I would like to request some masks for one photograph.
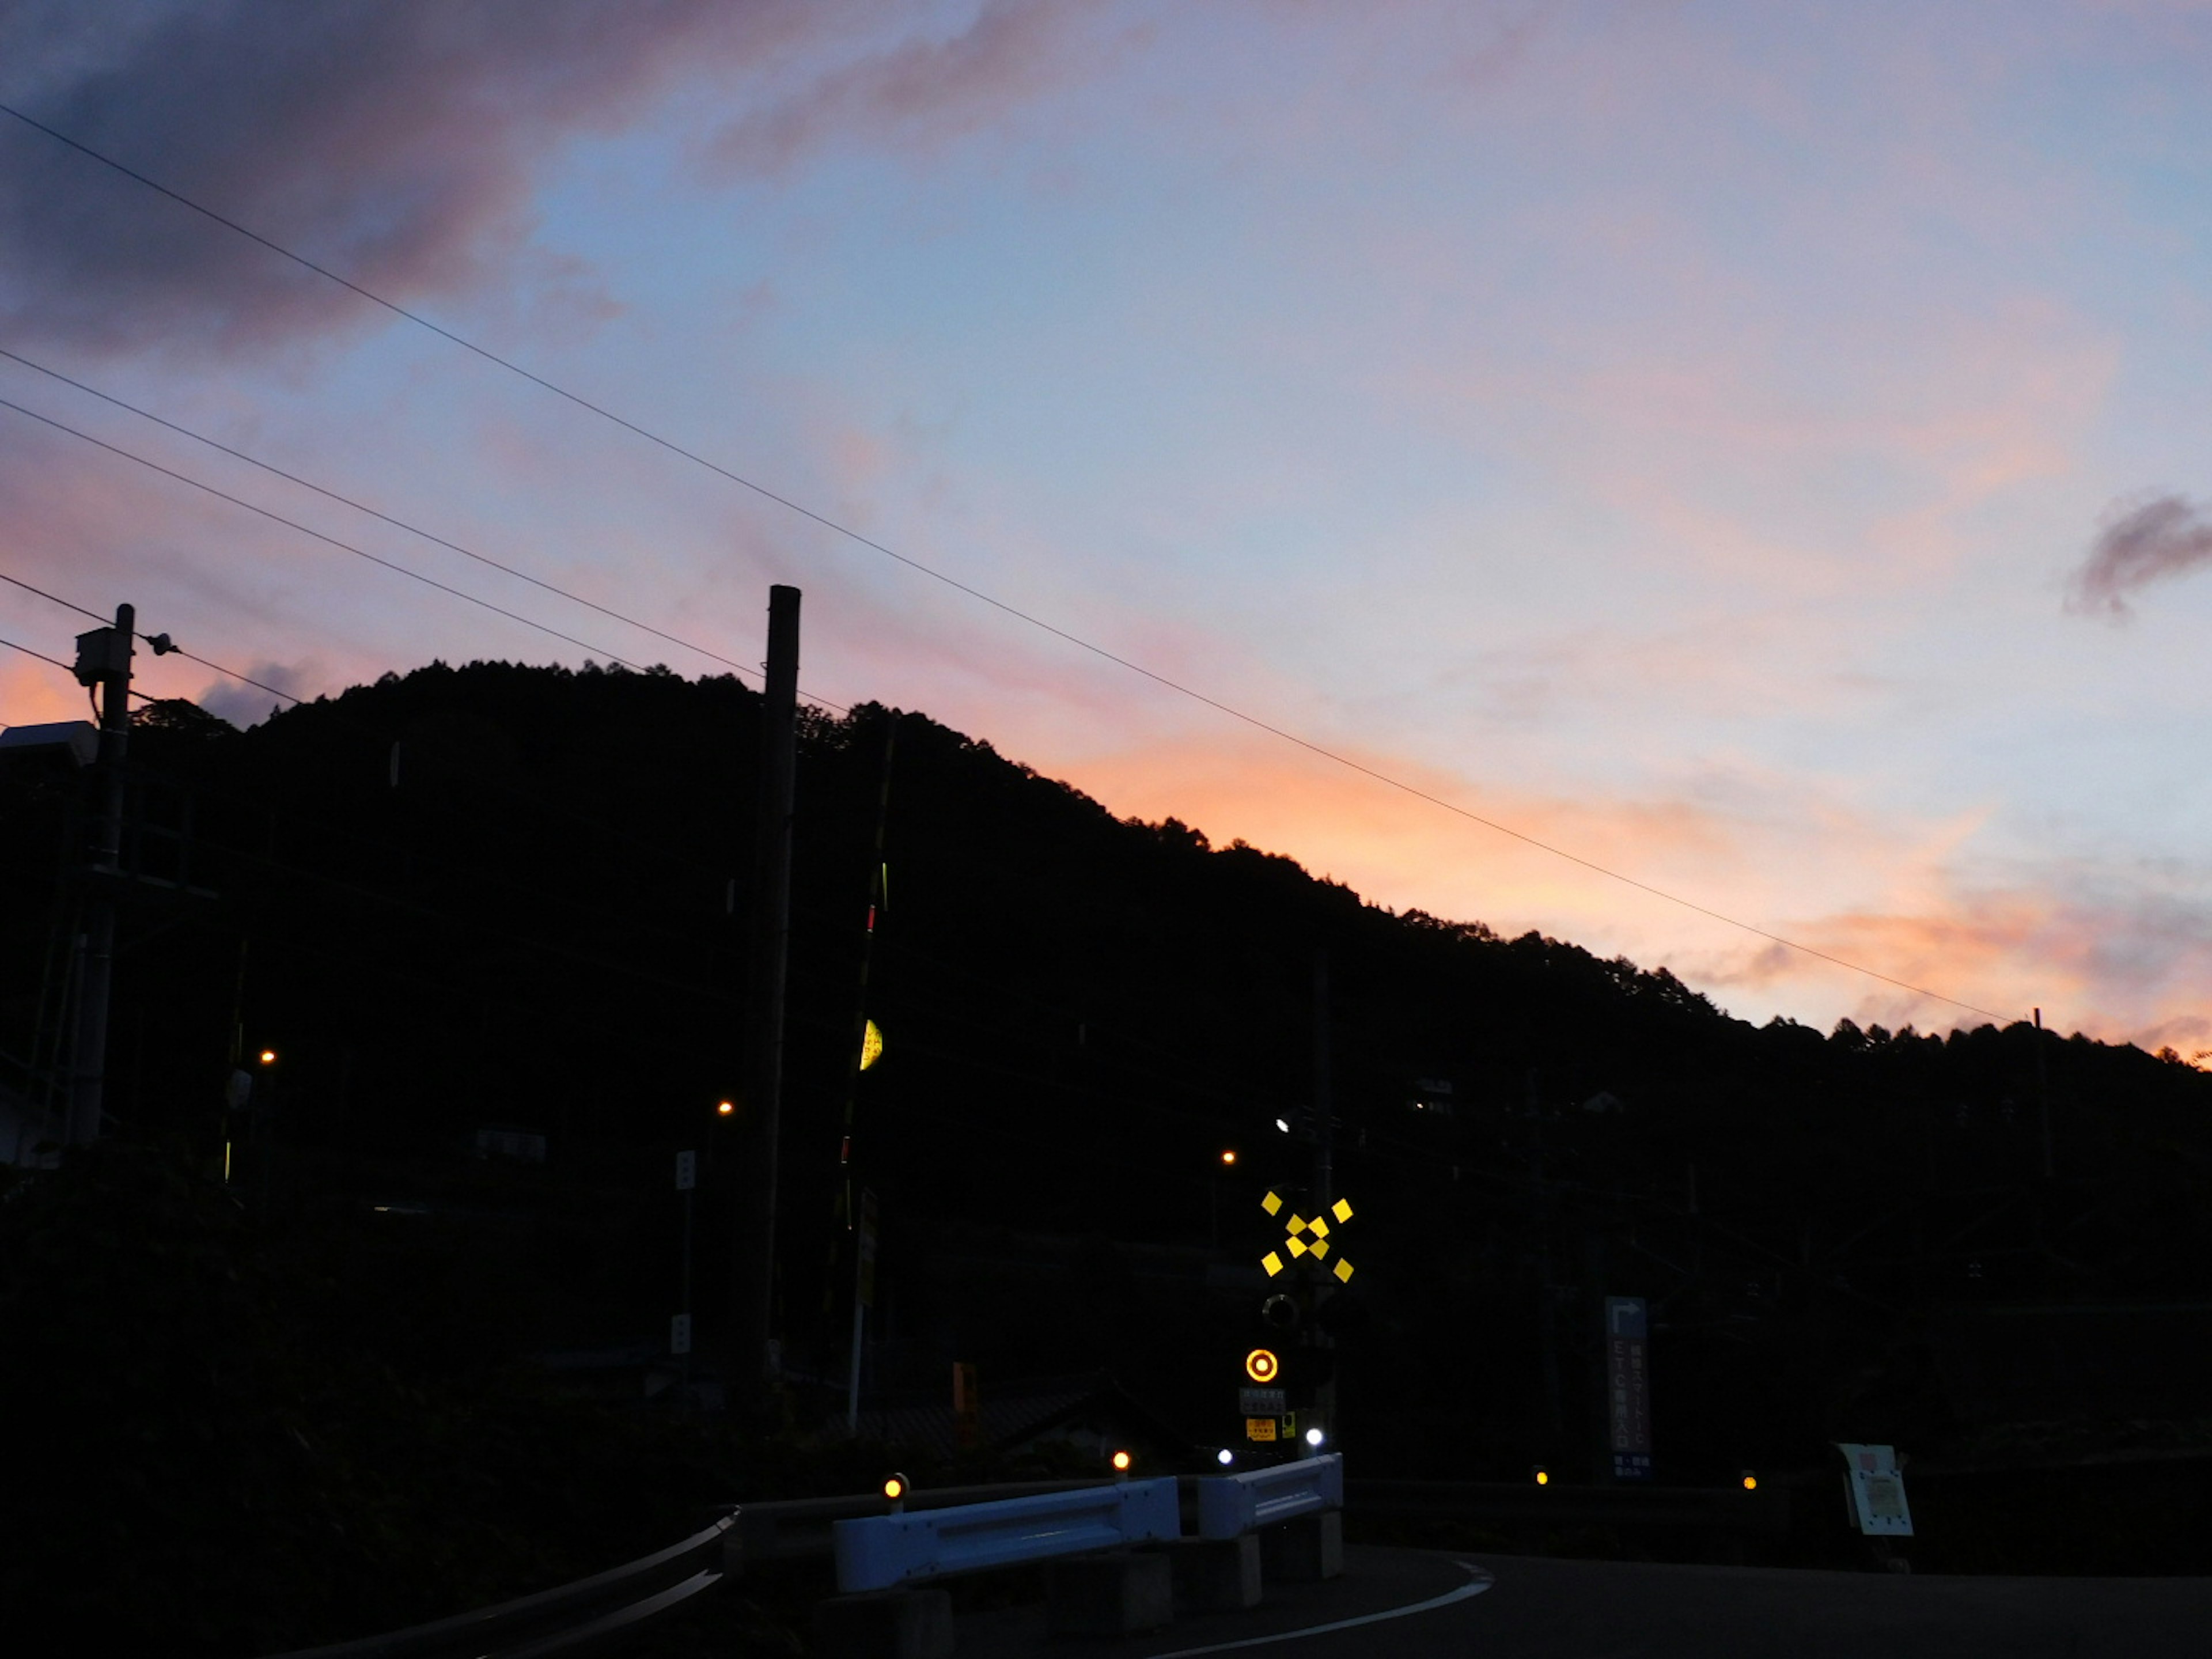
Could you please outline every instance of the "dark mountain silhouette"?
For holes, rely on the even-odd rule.
[[[1316,1120],[1314,959],[1326,953],[1336,1186],[1356,1206],[1340,1243],[1358,1271],[1339,1305],[1343,1438],[1370,1472],[1518,1478],[1532,1462],[1593,1474],[1601,1466],[1599,1304],[1607,1293],[1652,1298],[1656,1451],[1662,1480],[1716,1480],[1747,1466],[1817,1468],[1833,1439],[1887,1440],[1955,1459],[2047,1456],[2201,1439],[2203,1404],[2160,1369],[2212,1289],[2212,1079],[2173,1058],[2014,1024],[1932,1035],[1737,1021],[1673,977],[1552,939],[1377,908],[1286,860],[1176,822],[1135,823],[922,715],[868,705],[801,729],[783,1159],[781,1312],[799,1422],[841,1410],[851,1266],[837,1158],[887,734],[896,726],[885,840],[889,875],[867,1005],[886,1048],[859,1086],[853,1168],[882,1200],[884,1291],[867,1357],[870,1399],[939,1392],[954,1358],[1003,1378],[1103,1370],[1200,1445],[1237,1435],[1234,1389],[1265,1285],[1258,1257],[1280,1234],[1257,1200],[1308,1182]],[[375,1226],[432,1224],[467,1271],[412,1268],[420,1316],[370,1322],[426,1373],[663,1340],[677,1291],[676,1150],[706,1155],[696,1267],[702,1373],[717,1357],[732,1132],[714,1103],[738,1097],[758,697],[734,680],[481,663],[394,675],[235,732],[188,705],[155,705],[137,729],[109,1109],[124,1139],[182,1138],[206,1169],[234,1141],[234,1194],[268,1224],[342,1209]],[[46,1088],[70,931],[72,779],[20,771],[0,778],[0,1041],[13,1088]],[[544,1137],[543,1164],[479,1155],[486,1127]],[[225,1119],[225,1083],[242,1052],[254,1106]],[[439,1277],[496,1276],[447,1297]]]

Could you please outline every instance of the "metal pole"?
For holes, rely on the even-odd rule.
[[[692,1312],[692,1249],[695,1191],[688,1186],[683,1192],[684,1213],[682,1277],[682,1310],[688,1321]],[[687,1342],[681,1368],[682,1382],[688,1393],[691,1374],[691,1349],[694,1344]]]
[[[876,1245],[877,1207],[873,1193],[864,1188],[860,1194],[855,1229],[854,1304],[848,1391],[848,1432],[857,1436],[866,1310],[874,1296],[874,1255]]]
[[[1328,965],[1326,950],[1316,949],[1313,961],[1314,1012],[1314,1085],[1316,1120],[1316,1201],[1317,1212],[1325,1212],[1333,1201],[1333,1114],[1330,1084],[1331,1069]]]
[[[1334,1200],[1333,1182],[1334,1119],[1331,1084],[1330,992],[1327,950],[1316,947],[1313,958],[1314,1021],[1314,1100],[1316,1115],[1315,1194],[1316,1214],[1326,1215]],[[1334,1444],[1339,1440],[1338,1388],[1334,1373],[1316,1392],[1320,1428]],[[1334,1293],[1328,1279],[1317,1275],[1312,1301],[1316,1312]],[[1324,1351],[1336,1346],[1332,1337],[1324,1330],[1316,1332],[1308,1340]],[[1300,1457],[1314,1455],[1318,1449],[1302,1438],[1294,1453]]]
[[[135,625],[134,606],[118,605],[113,626],[79,636],[76,673],[81,684],[99,688],[100,723],[97,760],[101,803],[88,860],[88,927],[73,1051],[74,1085],[69,1127],[70,1144],[88,1146],[98,1139],[102,1115],[116,921],[115,884],[118,879],[125,793],[124,763],[128,739],[131,666]]]
[[[766,679],[762,708],[762,755],[751,914],[744,1139],[735,1183],[739,1199],[733,1279],[734,1383],[742,1395],[760,1400],[775,1386],[772,1351],[779,1120],[787,973],[800,590],[780,585],[771,586]]]

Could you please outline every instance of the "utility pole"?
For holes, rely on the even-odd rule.
[[[2054,1154],[2051,1116],[2047,1082],[2044,1030],[2039,1006],[2034,1010],[2036,1067],[2042,1146],[2042,1174],[2046,1182],[2054,1176]]]
[[[100,802],[87,863],[88,908],[72,1055],[73,1081],[68,1133],[70,1146],[88,1146],[98,1139],[102,1117],[116,922],[116,898],[125,798],[124,765],[127,746],[135,608],[119,604],[113,624],[77,635],[75,674],[80,684],[99,693],[100,732],[97,757]]]
[[[742,1397],[763,1401],[775,1386],[777,1358],[773,1348],[777,1167],[793,825],[800,592],[795,586],[771,586],[766,678],[762,707],[762,748],[748,980],[745,1115],[735,1182],[738,1202],[733,1283],[734,1384]]]

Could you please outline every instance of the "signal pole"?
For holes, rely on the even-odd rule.
[[[116,922],[116,896],[125,795],[124,763],[127,746],[135,608],[125,603],[118,606],[113,624],[77,635],[75,674],[80,684],[100,692],[100,730],[97,758],[100,805],[89,848],[87,922],[72,1053],[73,1073],[67,1140],[74,1146],[89,1146],[98,1139],[102,1117]]]
[[[742,1398],[763,1401],[774,1388],[775,1260],[780,1098],[788,943],[789,878],[792,847],[800,591],[793,586],[771,586],[752,906],[747,1010],[745,1117],[734,1185],[738,1199],[733,1282],[734,1383]]]
[[[1313,961],[1314,1007],[1314,1084],[1316,1115],[1315,1199],[1316,1214],[1326,1216],[1335,1197],[1333,1189],[1334,1120],[1331,1081],[1330,1007],[1328,961],[1326,948],[1316,948]],[[1334,1449],[1338,1436],[1337,1382],[1332,1368],[1328,1379],[1316,1392],[1320,1425]],[[1316,1315],[1333,1293],[1327,1276],[1316,1273],[1312,1304]],[[1326,1349],[1336,1346],[1327,1329],[1316,1328],[1310,1339],[1316,1346]],[[1302,1440],[1295,1453],[1301,1456],[1312,1455],[1317,1448]]]

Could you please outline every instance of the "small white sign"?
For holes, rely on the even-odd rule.
[[[1838,1446],[1846,1460],[1854,1516],[1862,1534],[1871,1536],[1913,1536],[1913,1528],[1901,1476],[1892,1446],[1845,1443]]]
[[[687,1355],[691,1352],[692,1338],[692,1317],[688,1312],[672,1316],[671,1322],[670,1352],[678,1356]]]
[[[677,1153],[675,1186],[678,1191],[692,1191],[696,1187],[696,1173],[697,1156],[696,1151],[683,1151]]]

